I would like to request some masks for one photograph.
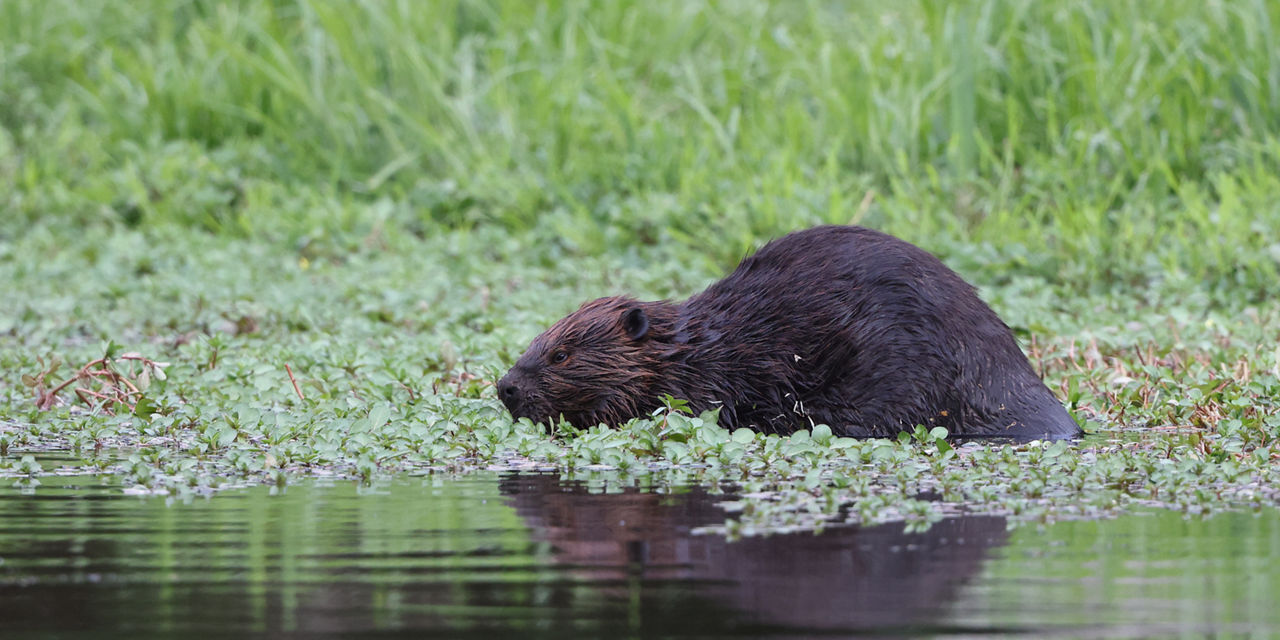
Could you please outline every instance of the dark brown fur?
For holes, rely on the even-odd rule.
[[[499,384],[499,395],[513,415],[548,423],[561,415],[575,426],[615,425],[658,409],[662,395],[688,400],[694,410],[720,409],[720,424],[782,434],[825,423],[840,435],[887,436],[919,424],[946,427],[953,435],[1008,435],[1024,437],[1070,437],[1080,432],[1073,419],[1040,381],[1008,329],[969,284],[927,252],[891,236],[864,228],[827,226],[797,232],[768,244],[724,279],[683,303],[642,302],[620,296],[590,301],[537,337]]]

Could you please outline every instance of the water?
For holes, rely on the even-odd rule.
[[[367,490],[345,481],[307,481],[273,497],[268,487],[253,487],[184,503],[126,495],[92,477],[50,478],[33,494],[0,488],[0,638],[301,635],[449,637],[817,637],[913,635],[1116,637],[1187,635],[1280,635],[1280,511],[1221,515],[1204,522],[1165,512],[1008,530],[1002,517],[967,517],[940,522],[926,533],[908,534],[898,525],[730,541],[690,530],[725,518],[715,496],[693,487],[664,494],[629,491],[600,494],[551,476],[483,474],[456,478],[404,478]]]

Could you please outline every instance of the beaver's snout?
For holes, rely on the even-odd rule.
[[[523,410],[526,394],[520,384],[521,380],[514,372],[510,372],[499,380],[497,387],[499,397],[512,416],[517,418],[527,414]]]

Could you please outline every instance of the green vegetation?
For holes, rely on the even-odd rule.
[[[362,478],[414,470],[461,471],[494,465],[626,478],[650,473],[704,484],[744,483],[742,530],[816,525],[824,518],[930,520],[958,508],[1040,518],[1111,513],[1140,504],[1199,511],[1276,503],[1280,423],[1280,53],[1272,33],[1280,8],[1273,2],[1026,2],[994,0],[954,3],[382,3],[14,0],[0,4],[0,351],[0,474],[34,490],[44,472],[33,452],[66,448],[131,487],[175,495],[323,472]],[[488,385],[539,330],[589,297],[620,292],[676,299],[697,291],[764,239],[819,222],[856,222],[891,232],[933,251],[969,278],[1018,333],[1052,387],[1099,433],[1078,446],[950,446],[923,432],[902,442],[832,440],[820,429],[788,439],[730,432],[673,412],[614,431],[548,434],[508,419]],[[111,357],[51,396],[86,363]]]

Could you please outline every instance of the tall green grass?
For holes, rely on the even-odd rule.
[[[0,185],[8,182],[7,217],[29,224],[41,221],[178,224],[218,233],[258,234],[273,229],[397,227],[424,234],[433,228],[496,224],[554,239],[569,250],[602,252],[635,243],[682,242],[728,264],[759,237],[818,222],[862,221],[966,260],[1004,261],[1011,270],[1089,286],[1139,285],[1159,277],[1189,277],[1234,287],[1252,297],[1277,292],[1280,226],[1280,48],[1274,45],[1280,3],[1265,1],[976,0],[960,2],[437,2],[8,0],[0,4],[0,141]]]

